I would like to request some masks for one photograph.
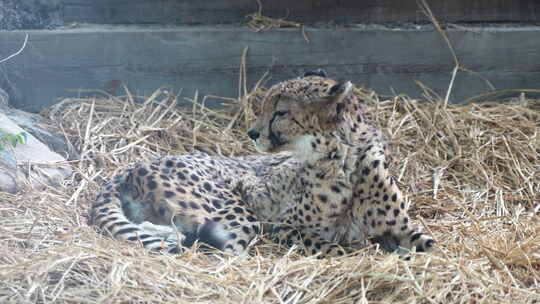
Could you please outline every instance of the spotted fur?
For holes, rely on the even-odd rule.
[[[200,153],[160,158],[152,162],[140,163],[119,174],[104,189],[92,206],[91,221],[117,239],[139,242],[146,248],[168,250],[176,253],[198,241],[212,247],[237,254],[245,254],[251,241],[265,229],[277,242],[288,246],[297,245],[305,254],[341,255],[346,253],[346,249],[365,245],[370,240],[379,244],[385,250],[390,252],[413,249],[424,252],[434,246],[433,239],[415,229],[411,224],[403,197],[388,169],[386,146],[379,130],[366,121],[360,100],[351,93],[353,88],[351,82],[339,83],[327,78],[324,71],[315,71],[303,77],[282,82],[269,89],[262,103],[260,115],[248,134],[259,150],[271,154],[233,158],[211,156]]]

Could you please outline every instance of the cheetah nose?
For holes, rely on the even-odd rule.
[[[260,136],[260,134],[257,130],[253,129],[250,129],[247,133],[248,137],[253,140],[257,140]]]

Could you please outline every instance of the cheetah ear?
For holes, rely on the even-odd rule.
[[[353,88],[353,84],[349,81],[348,81],[344,83],[339,83],[330,88],[329,92],[329,96],[327,98],[331,99],[331,104],[339,104],[343,103],[343,100],[352,92]]]
[[[316,70],[314,70],[306,71],[303,76],[303,77],[316,76],[327,78],[327,74],[325,70],[320,68]]]
[[[339,83],[331,87],[328,91],[328,95],[319,98],[310,102],[310,104],[314,106],[314,110],[318,111],[323,110],[328,111],[328,107],[334,105],[343,104],[344,99],[352,92],[353,88],[352,82],[348,81],[343,83]]]
[[[342,113],[345,108],[344,101],[347,96],[353,92],[353,84],[349,81],[343,83],[339,83],[330,88],[328,95],[312,102],[310,105],[313,115],[318,121],[321,127],[330,128],[340,121],[342,117]]]

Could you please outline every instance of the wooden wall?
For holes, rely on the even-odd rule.
[[[244,21],[246,15],[257,11],[259,4],[254,0],[117,0],[65,0],[64,13],[66,22],[82,22],[116,24],[128,23],[135,24],[205,24],[240,23]],[[428,21],[419,8],[416,0],[261,0],[264,15],[278,18],[287,17],[291,20],[310,23],[317,22],[361,23],[378,22],[409,22]],[[540,1],[536,0],[427,0],[433,12],[442,20],[449,22],[535,22],[540,21]]]
[[[324,67],[333,78],[352,80],[358,85],[373,89],[384,94],[403,93],[419,97],[422,93],[416,82],[420,81],[444,96],[455,64],[440,34],[428,26],[418,26],[409,22],[426,21],[415,0],[263,0],[263,14],[308,23],[305,30],[310,42],[305,40],[299,29],[274,29],[263,32],[253,32],[245,24],[245,15],[257,11],[257,1],[250,0],[63,0],[62,11],[65,27],[48,30],[0,31],[0,59],[19,49],[26,33],[30,33],[30,39],[23,53],[0,66],[0,87],[8,91],[14,106],[35,112],[63,97],[81,94],[77,89],[107,89],[111,83],[124,83],[133,91],[146,94],[159,87],[167,85],[177,90],[183,89],[183,96],[211,94],[228,97],[238,97],[238,73],[242,51],[248,47],[247,66],[248,85],[255,82],[268,70],[271,83],[297,76],[308,70]],[[489,80],[497,89],[538,88],[540,83],[540,27],[533,22],[540,22],[540,0],[427,0],[438,18],[447,22],[472,22],[449,28],[448,34],[462,64],[479,74],[460,73],[455,83],[451,101],[460,102],[466,98],[490,90],[484,79]]]

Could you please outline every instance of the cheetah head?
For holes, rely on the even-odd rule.
[[[330,79],[319,73],[306,73],[307,76],[278,83],[269,89],[262,102],[260,115],[247,134],[254,142],[257,149],[262,152],[279,152],[284,151],[309,153],[310,145],[316,135],[328,134],[336,129],[340,119],[340,115],[344,107],[344,100],[355,97],[351,93],[353,86],[350,82],[340,83]]]

